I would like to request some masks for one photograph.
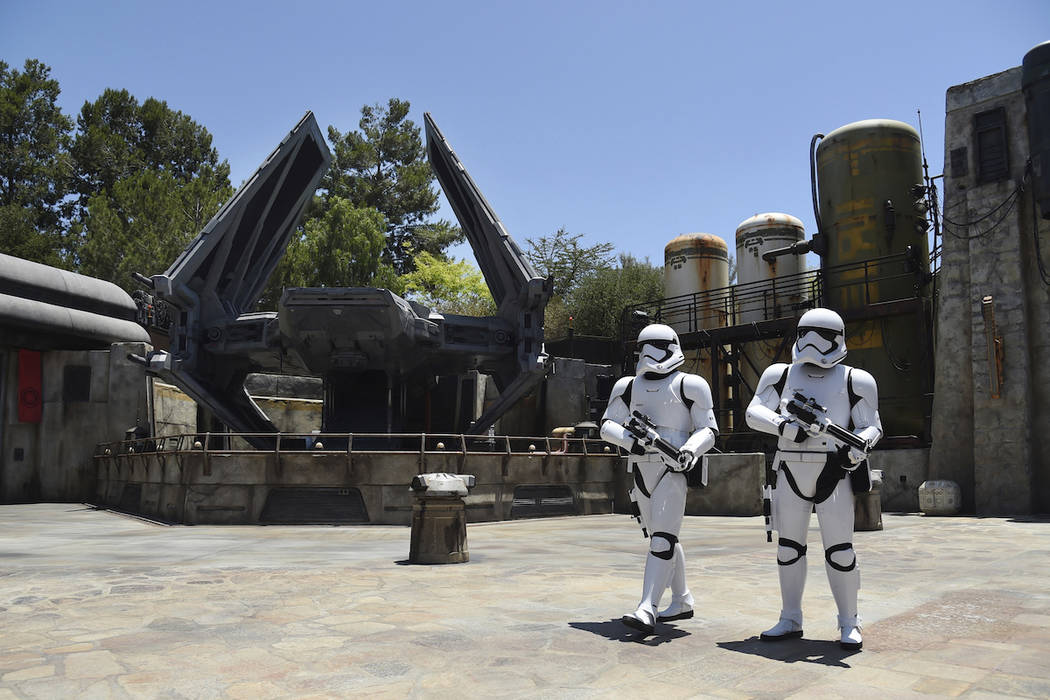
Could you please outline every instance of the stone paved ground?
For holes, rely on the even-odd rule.
[[[771,645],[756,641],[757,633],[774,622],[779,608],[773,546],[765,543],[761,518],[687,517],[683,532],[689,579],[699,604],[696,618],[660,627],[656,636],[640,640],[617,622],[639,595],[645,543],[630,519],[616,515],[469,525],[470,563],[444,566],[407,566],[408,527],[169,527],[72,504],[0,505],[0,698],[298,698],[699,697],[1050,697],[1050,521],[885,514],[885,531],[856,534],[862,571],[865,649],[857,654],[841,651],[834,642],[834,609],[819,556],[812,558],[805,601],[805,639]],[[811,553],[821,551],[814,521]]]

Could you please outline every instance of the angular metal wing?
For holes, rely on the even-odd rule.
[[[178,297],[190,292],[183,302],[199,305],[202,322],[207,322],[218,317],[234,318],[252,309],[284,253],[291,235],[332,158],[312,113],[308,112],[250,178],[210,221],[163,275],[153,276],[154,284],[160,283]]]
[[[508,304],[522,307],[540,305],[545,279],[538,274],[511,237],[454,152],[429,113],[424,113],[427,141],[427,152],[432,167],[447,198],[469,242],[495,302],[502,313]],[[531,293],[535,294],[535,298],[525,299]]]
[[[552,290],[551,282],[539,275],[510,236],[440,131],[429,113],[424,113],[428,158],[440,184],[469,242],[498,309],[498,315],[509,322],[515,330],[517,367],[498,372],[496,378],[501,394],[500,399],[477,422],[476,431],[481,431],[538,383],[546,373],[549,359],[544,348],[544,311]]]
[[[240,432],[277,432],[274,426],[242,387],[247,373],[260,369],[257,358],[280,343],[276,313],[250,313],[286,249],[289,240],[332,158],[312,113],[307,113],[256,171],[210,221],[165,273],[149,279],[157,297],[177,308],[170,330],[170,351],[153,351],[147,361],[150,370],[181,388],[197,402],[210,408],[223,423]],[[267,439],[253,440],[255,444],[263,447]]]

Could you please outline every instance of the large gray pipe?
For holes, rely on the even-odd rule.
[[[122,289],[113,283],[0,253],[0,293],[127,320],[134,321],[136,317],[136,305],[130,296]]]
[[[130,296],[115,284],[0,253],[0,330],[6,342],[29,347],[66,348],[73,349],[97,347],[104,348],[115,342],[149,342],[149,337],[144,328],[135,322],[136,306]]]
[[[1022,63],[1022,88],[1026,105],[1030,155],[1035,180],[1034,185],[1034,195],[1038,204],[1042,218],[1050,220],[1050,40],[1038,45],[1027,52]]]

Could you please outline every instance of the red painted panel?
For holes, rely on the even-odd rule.
[[[20,349],[18,358],[18,421],[29,423],[40,423],[42,419],[42,389],[41,352],[35,351]]]

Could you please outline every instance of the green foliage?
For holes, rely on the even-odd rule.
[[[70,173],[69,150],[72,121],[56,106],[60,89],[57,81],[50,78],[50,68],[37,60],[27,59],[21,72],[0,61],[0,250],[12,255],[56,266],[66,266],[70,262],[63,233],[66,210],[63,201]]]
[[[229,189],[229,164],[224,161],[220,162],[209,132],[180,111],[174,111],[164,102],[151,97],[141,104],[126,90],[107,89],[95,102],[85,102],[78,117],[78,132],[72,148],[76,174],[76,190],[81,199],[81,206],[86,206],[87,200],[99,193],[111,194],[117,181],[143,170],[164,171],[182,184],[199,179],[217,189]]]
[[[319,217],[308,219],[302,229],[293,235],[285,255],[272,277],[258,307],[274,309],[284,287],[302,287],[373,286],[378,275],[385,281],[394,276],[386,273],[380,259],[385,242],[385,222],[382,214],[373,208],[357,208],[345,198],[334,197],[330,199],[328,208]]]
[[[569,295],[586,279],[600,270],[610,268],[615,264],[614,247],[612,243],[600,243],[590,246],[580,246],[581,234],[569,234],[564,228],[560,228],[551,236],[543,236],[537,239],[527,239],[528,248],[525,252],[525,256],[544,277],[554,276],[553,295],[563,297]]]
[[[94,102],[85,102],[78,118],[78,131],[72,149],[79,210],[72,229],[81,234],[80,272],[105,278],[125,288],[135,288],[127,273],[135,270],[148,276],[165,270],[233,192],[229,182],[229,165],[219,159],[208,131],[181,112],[170,109],[166,103],[151,97],[141,104],[128,91],[108,89]]]
[[[359,130],[344,134],[331,125],[327,136],[333,145],[333,163],[319,186],[325,193],[318,215],[322,215],[335,199],[342,198],[359,208],[372,207],[385,217],[388,237],[382,259],[400,275],[415,269],[414,255],[426,252],[439,256],[450,245],[463,239],[461,231],[447,221],[427,221],[438,209],[438,193],[433,185],[435,177],[426,158],[419,128],[408,118],[410,103],[392,97],[386,105],[363,106]]]
[[[416,258],[416,269],[401,277],[407,297],[442,313],[481,316],[496,314],[496,306],[480,271],[465,260],[451,261],[440,258],[428,252],[422,252]]]
[[[112,281],[130,291],[138,287],[129,276],[132,271],[149,275],[166,269],[207,223],[210,217],[230,195],[229,186],[218,190],[202,178],[181,182],[171,172],[147,169],[118,179],[113,184],[110,192],[98,192],[88,199],[87,210],[81,221],[86,234],[79,252],[80,272]]]
[[[625,307],[632,304],[662,297],[663,293],[662,270],[653,266],[646,260],[642,262],[626,254],[620,254],[619,267],[603,269],[584,279],[565,301],[566,310],[573,317],[572,326],[577,334],[614,337],[620,334],[620,317]],[[551,330],[546,334],[550,337],[560,337]]]

